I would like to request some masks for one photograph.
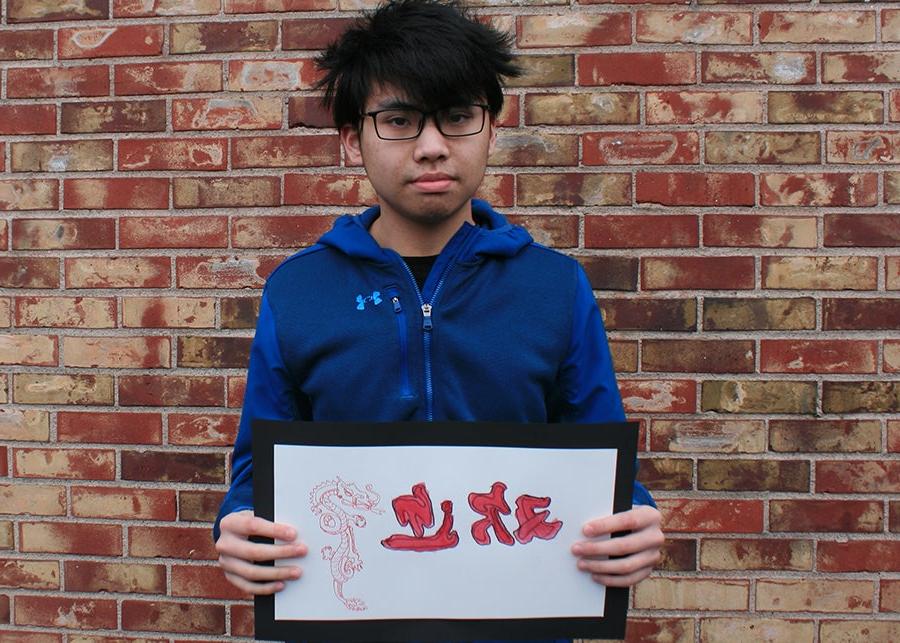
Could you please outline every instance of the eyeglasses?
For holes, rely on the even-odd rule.
[[[426,118],[432,116],[439,132],[446,137],[457,137],[472,136],[483,131],[488,105],[473,104],[426,111],[410,108],[391,108],[367,112],[362,115],[372,117],[375,127],[376,135],[382,140],[407,140],[417,138],[423,130]]]

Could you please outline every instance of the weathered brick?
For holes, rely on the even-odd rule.
[[[65,590],[71,592],[108,592],[161,594],[166,592],[166,573],[165,566],[160,564],[123,563],[68,560],[64,562],[65,578]]]
[[[13,548],[14,542],[13,525],[11,521],[0,521],[0,549],[9,550]]]
[[[883,413],[893,413],[900,412],[900,382],[888,381],[862,381],[858,382],[824,382],[823,387],[823,410],[827,413],[852,413],[856,412]]]
[[[174,413],[169,415],[169,444],[182,445],[229,446],[233,444],[236,437],[240,416],[232,414],[180,414]]]
[[[620,373],[628,372],[633,373],[637,372],[638,364],[638,345],[637,341],[610,341],[609,345],[615,372]]]
[[[170,286],[170,260],[166,257],[118,257],[91,257],[69,258],[65,260],[66,286],[72,288],[162,288]]]
[[[882,579],[880,585],[880,596],[879,607],[881,612],[900,612],[900,580],[886,579]]]
[[[284,205],[327,205],[360,206],[376,203],[377,198],[368,180],[363,175],[333,174],[320,174],[286,174],[284,178]]]
[[[900,462],[884,461],[817,461],[816,466],[816,491],[827,493],[877,493],[881,494],[896,493],[900,490]]]
[[[194,521],[211,522],[215,519],[224,496],[224,492],[203,490],[179,490],[179,516],[182,521]]]
[[[752,40],[752,14],[748,12],[677,12],[657,10],[642,10],[637,12],[636,23],[636,41],[641,42],[715,44],[750,44]]]
[[[764,340],[760,342],[760,372],[793,373],[875,373],[877,366],[877,341],[827,340]]]
[[[775,92],[768,93],[768,123],[881,123],[883,119],[883,96],[881,92],[850,91],[833,92],[821,91],[796,92]]]
[[[810,52],[701,52],[701,80],[706,83],[727,82],[737,82],[779,84],[811,84],[816,82],[815,54]]]
[[[45,633],[47,631],[28,630],[24,627],[16,629],[18,631],[4,630],[4,643],[62,643],[63,637],[61,634]],[[0,622],[9,623],[11,619],[10,609],[9,596],[4,595],[0,597]],[[75,639],[70,639],[75,643],[82,643],[80,642],[75,642]]]
[[[123,319],[123,327],[164,328],[213,328],[215,324],[215,299],[207,297],[127,297],[122,299]]]
[[[123,600],[122,605],[122,627],[126,630],[150,630],[155,631],[218,634],[225,633],[225,607],[221,605],[186,602],[159,602],[135,600]]]
[[[7,328],[11,326],[13,315],[12,307],[13,303],[9,298],[0,298],[0,327]]]
[[[666,540],[661,549],[662,558],[655,568],[657,571],[696,571],[697,567],[696,563],[697,541],[691,538],[671,538]]]
[[[170,354],[171,350],[169,337],[104,337],[92,336],[90,337],[63,337],[64,365],[68,367],[100,368],[169,368],[171,364]]]
[[[583,154],[584,165],[694,164],[699,163],[699,138],[696,132],[624,132],[605,131],[585,134],[582,138]]]
[[[888,341],[886,340],[883,345],[883,366],[884,372],[900,372],[900,341]]]
[[[115,218],[87,218],[81,219],[67,218],[65,219],[13,219],[12,224],[12,246],[14,250],[104,249],[115,249]]]
[[[855,82],[880,83],[895,83],[900,81],[900,52],[880,52],[876,53],[823,53],[823,81],[832,83]]]
[[[793,500],[770,500],[769,529],[774,532],[854,532],[873,533],[882,531],[884,519],[881,501],[846,500],[791,499]]]
[[[686,331],[696,330],[696,303],[694,299],[660,299],[639,298],[635,299],[600,299],[599,303],[606,328],[610,330]]]
[[[760,176],[760,201],[762,205],[781,206],[798,206],[849,207],[872,206],[877,204],[877,175],[873,173],[814,173],[794,174],[768,173]]]
[[[756,601],[757,609],[768,611],[856,612],[863,613],[871,611],[874,597],[874,583],[865,580],[787,579],[759,580],[756,587]]]
[[[63,103],[61,113],[61,132],[66,133],[154,132],[166,131],[166,106],[163,100],[127,100],[121,101],[78,103]],[[55,130],[55,117],[54,124],[52,134]]]
[[[246,376],[228,376],[226,379],[227,388],[226,399],[226,406],[233,409],[242,407],[246,388]]]
[[[517,44],[520,48],[619,45],[631,44],[631,15],[622,11],[598,14],[574,13],[562,15],[543,15],[517,16]]]
[[[336,0],[224,0],[224,7],[225,13],[258,13],[326,10],[336,8]]]
[[[752,206],[754,202],[754,180],[752,174],[742,173],[682,172],[644,172],[638,171],[636,177],[636,202],[641,203],[653,203],[674,206]]]
[[[669,618],[655,616],[651,618],[629,617],[627,627],[626,640],[630,643],[649,643],[666,641],[672,643],[694,643],[694,623],[692,619],[684,618]]]
[[[589,256],[577,257],[593,289],[602,290],[634,291],[637,289],[638,261],[637,257]]]
[[[243,368],[247,364],[252,338],[228,336],[224,337],[194,336],[179,336],[178,341],[178,365],[182,367],[205,368]]]
[[[815,412],[816,402],[816,386],[814,382],[785,381],[738,381],[717,380],[702,382],[702,410],[730,413],[788,413],[809,414]]]
[[[646,458],[641,460],[637,479],[650,490],[686,490],[692,488],[693,480],[693,465],[691,459],[659,458]]]
[[[879,621],[872,619],[866,619],[842,622],[838,621],[823,621],[820,626],[820,643],[850,643],[870,641],[892,641],[900,638],[900,623],[893,621]]]
[[[170,376],[152,375],[125,375],[119,377],[119,404],[125,406],[221,406],[224,401],[223,378],[215,376],[186,376],[174,375]]]
[[[644,288],[648,290],[675,289],[753,289],[755,280],[755,266],[753,257],[647,257],[643,259],[641,280]]]
[[[698,460],[697,480],[698,490],[719,491],[781,491],[808,492],[810,488],[810,464],[806,461],[768,460],[735,460],[702,459]]]
[[[644,339],[642,343],[641,367],[643,371],[650,372],[748,373],[754,372],[754,341],[710,340],[666,340]]]
[[[885,284],[887,290],[900,290],[900,257],[887,257],[885,263]]]
[[[168,207],[169,180],[164,178],[105,178],[103,179],[68,179],[64,181],[64,208],[69,209],[164,209]]]
[[[170,25],[170,50],[171,54],[233,52],[240,51],[271,51],[275,49],[278,36],[278,23],[273,20],[268,21],[182,23]]]
[[[117,612],[116,601],[112,599],[82,598],[70,598],[54,596],[17,596],[15,602],[15,619],[17,624],[47,626],[74,629],[114,629],[117,625]]]
[[[629,205],[631,200],[631,178],[629,174],[540,173],[518,174],[517,181],[517,204],[525,205],[548,206],[552,205],[567,206],[603,205]]]
[[[900,133],[887,131],[839,131],[827,133],[827,162],[832,163],[874,164],[883,163],[900,163]]]
[[[39,59],[48,60],[53,58],[53,31],[48,29],[31,29],[27,30],[7,31],[0,35],[0,60],[20,60]]]
[[[142,489],[111,487],[81,487],[73,486],[71,490],[71,499],[72,515],[79,517],[112,518],[135,520],[161,520],[174,521],[176,517],[176,492],[170,489]]]
[[[221,0],[113,0],[113,17],[138,17],[182,15],[210,15],[217,14],[221,7]]]
[[[896,9],[890,9],[886,8],[881,12],[882,42],[900,42],[900,10]]]
[[[626,413],[692,413],[696,411],[696,382],[685,380],[623,380],[619,380],[619,387]]]
[[[668,92],[648,92],[646,100],[647,123],[653,124],[726,123],[763,123],[763,97],[761,93],[753,91],[736,91],[722,92],[700,91],[687,91],[681,92],[672,91]]]
[[[780,11],[764,11],[759,14],[760,43],[862,43],[875,41],[875,31],[876,15],[874,11],[840,11],[831,10],[798,12]]]
[[[816,248],[818,244],[817,219],[813,217],[790,216],[716,215],[711,214],[703,217],[703,242],[705,246],[744,247]]]
[[[104,0],[75,0],[71,2],[62,3],[49,0],[9,0],[8,7],[8,18],[10,23],[29,22],[38,22],[72,20],[105,19],[109,17],[108,3]]]
[[[320,128],[334,128],[334,123],[331,112],[324,107],[319,96],[290,96],[288,100],[288,127],[293,128],[297,127]]]
[[[260,255],[254,256],[194,257],[178,257],[176,261],[177,279],[180,288],[262,288],[266,278],[283,260],[282,256]]]
[[[811,540],[780,539],[752,539],[748,538],[728,539],[707,538],[702,540],[700,546],[700,564],[702,569],[719,571],[740,570],[777,570],[808,571],[812,570],[813,560],[813,544]]]
[[[639,97],[637,93],[614,93],[590,92],[588,93],[566,93],[526,94],[524,99],[525,113],[525,124],[530,125],[550,124],[555,125],[631,124],[639,123]]]
[[[160,451],[124,451],[121,455],[121,476],[123,480],[192,482],[203,483],[223,483],[225,478],[224,459],[221,454],[210,453]]]
[[[35,210],[58,210],[58,181],[45,179],[14,179],[0,181],[0,211]]]
[[[19,480],[12,484],[0,484],[0,513],[12,515],[60,516],[66,515],[66,489],[62,486],[57,486],[25,484]]]
[[[94,139],[83,141],[55,141],[50,143],[38,142],[11,143],[11,168],[13,172],[62,172],[111,170],[113,166],[113,140]]]
[[[23,404],[59,404],[82,405],[113,405],[113,378],[109,375],[91,375],[87,374],[71,375],[58,375],[39,373],[16,373],[13,382],[13,398],[15,402]]]
[[[281,100],[273,97],[238,97],[230,98],[174,99],[172,109],[173,130],[192,130],[247,129],[253,130],[280,129],[282,123],[283,111]]]
[[[7,98],[65,97],[70,96],[86,97],[95,96],[107,96],[110,92],[108,67],[104,64],[74,67],[13,68],[7,69]]]
[[[229,60],[227,66],[227,91],[294,91],[312,88],[318,77],[318,73],[314,66],[312,59],[293,59],[277,60]]]
[[[223,90],[222,83],[221,62],[165,62],[124,64],[114,66],[116,94],[122,96],[132,95],[201,92],[215,92]]]
[[[129,555],[136,557],[159,557],[195,560],[214,560],[218,557],[207,527],[133,526],[129,528]]]
[[[46,335],[0,334],[0,365],[41,366],[57,366],[59,361],[58,341],[56,337]]]
[[[162,440],[162,425],[161,416],[157,413],[103,412],[79,412],[59,411],[57,415],[57,439],[62,442],[133,444],[160,444]]]
[[[120,248],[222,248],[228,245],[228,221],[226,217],[216,216],[195,216],[123,217],[119,223]]]
[[[650,578],[634,587],[634,606],[639,609],[700,610],[747,610],[749,605],[749,581],[743,580],[687,578],[683,579],[665,578]]]
[[[222,328],[232,329],[255,328],[259,312],[260,301],[258,297],[229,297],[221,299],[221,310],[220,315]]]
[[[110,450],[86,449],[54,449],[20,448],[13,451],[13,476],[24,478],[53,478],[91,480],[111,480],[115,478],[115,452]]]
[[[584,248],[648,248],[697,247],[699,243],[699,226],[698,217],[691,215],[649,215],[628,214],[626,215],[584,216]]]
[[[207,598],[225,600],[246,600],[251,596],[231,584],[225,577],[221,568],[217,566],[181,565],[172,565],[172,597]]]
[[[706,159],[708,163],[717,164],[799,164],[820,162],[820,134],[810,132],[729,132],[706,132],[705,138]]]
[[[0,439],[9,440],[49,441],[49,414],[45,411],[0,408]],[[6,402],[5,395],[7,384],[3,380],[3,401]]]
[[[897,299],[881,298],[851,299],[825,298],[823,302],[823,330],[893,330],[900,327],[900,303]]]
[[[282,50],[316,50],[323,49],[336,40],[349,27],[355,22],[352,18],[316,18],[312,19],[282,20]]]
[[[577,216],[565,214],[553,215],[527,214],[529,215],[510,215],[506,217],[510,223],[523,226],[528,230],[536,242],[554,248],[573,248],[578,246],[579,228],[579,221]]]
[[[650,428],[650,450],[657,451],[718,453],[760,453],[766,450],[766,435],[765,426],[762,420],[732,420],[728,419],[714,420],[693,419],[677,420],[663,420],[653,419]]]
[[[575,80],[575,62],[572,55],[522,55],[517,57],[517,62],[521,67],[522,73],[519,77],[509,79],[505,84],[509,87],[567,87],[573,85]]]
[[[763,618],[755,615],[749,618],[705,618],[700,620],[700,643],[712,643],[716,641],[755,641],[761,643],[777,643],[781,641],[790,641],[794,643],[811,643],[815,642],[816,628],[815,623],[810,620],[795,620],[768,618]]]
[[[55,561],[21,560],[17,559],[0,559],[0,587],[27,589],[40,589],[58,590],[60,586],[59,575],[59,562]]]
[[[770,425],[770,449],[776,452],[878,452],[881,447],[881,429],[879,421],[869,420],[771,420]]]
[[[824,257],[818,256],[793,256],[787,257],[769,256],[762,258],[762,283],[764,288],[783,289],[848,290],[874,290],[877,283],[877,259],[873,257],[839,256]]]
[[[496,146],[489,159],[489,164],[493,166],[573,166],[578,164],[578,136],[571,134],[528,133],[517,130],[499,132],[496,141]]]
[[[162,25],[122,25],[113,27],[67,28],[60,29],[58,34],[60,59],[70,59],[135,56],[153,56],[162,54],[163,30]]]
[[[893,572],[900,571],[900,541],[889,541],[856,540],[847,542],[823,541],[819,543],[817,551],[817,569],[822,572]]]
[[[226,169],[227,161],[227,140],[219,138],[192,138],[188,139],[124,139],[119,141],[119,170],[131,171],[158,170],[178,170],[213,171]]]
[[[105,556],[122,556],[122,526],[113,524],[69,523],[42,521],[44,522],[21,522],[19,526],[20,548],[21,552],[77,554]]]
[[[280,205],[280,179],[276,176],[252,176],[254,177],[173,178],[174,196],[174,204],[176,208],[211,208],[234,207],[275,206]]]
[[[900,247],[900,215],[892,214],[869,214],[863,215],[825,214],[825,237],[824,244],[828,246],[849,247]]]
[[[696,83],[695,54],[687,52],[642,52],[638,53],[596,53],[580,55],[578,61],[578,84],[584,86],[609,85],[668,85],[689,84]]]

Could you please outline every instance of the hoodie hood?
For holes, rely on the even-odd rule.
[[[534,240],[522,226],[510,224],[503,216],[492,209],[484,200],[472,199],[473,218],[477,225],[465,222],[446,245],[461,247],[456,261],[463,262],[476,261],[486,256],[513,257]],[[394,253],[379,246],[369,232],[369,228],[380,213],[380,206],[374,206],[357,215],[345,215],[338,218],[330,231],[320,238],[319,243],[337,250],[351,257],[382,263],[392,262]]]

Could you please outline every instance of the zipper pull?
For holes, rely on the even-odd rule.
[[[422,304],[423,322],[423,330],[432,330],[432,322],[431,318],[432,310],[432,306],[428,303]]]
[[[393,308],[395,313],[400,313],[402,310],[400,302],[398,297],[396,296],[395,295],[392,299]]]

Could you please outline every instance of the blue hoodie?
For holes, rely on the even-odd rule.
[[[232,464],[232,482],[213,529],[218,540],[220,519],[229,513],[253,507],[251,436],[251,419],[387,422],[417,420],[587,423],[625,421],[602,321],[589,282],[576,260],[535,243],[525,229],[510,224],[483,201],[472,200],[473,217],[478,225],[463,224],[440,253],[421,291],[404,261],[395,251],[380,247],[367,230],[380,213],[376,206],[357,216],[342,216],[315,245],[288,258],[269,276],[263,293],[255,338],[252,345],[244,403]],[[635,482],[633,503],[654,504],[646,488]]]

